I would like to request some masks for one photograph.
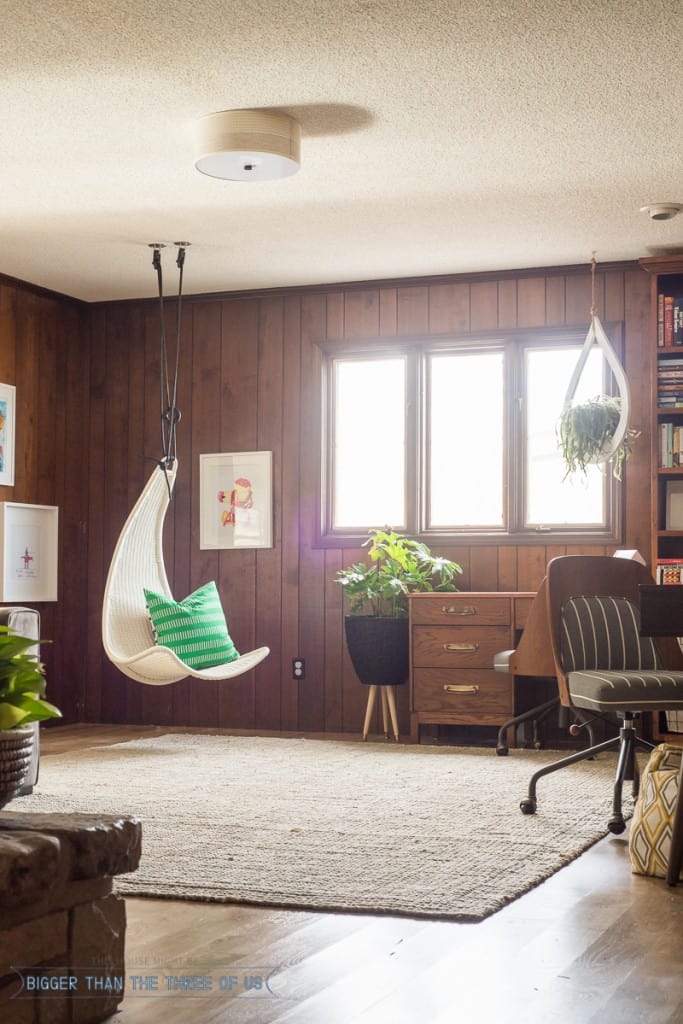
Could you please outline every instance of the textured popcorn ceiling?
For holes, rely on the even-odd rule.
[[[153,295],[155,284],[147,242],[190,240],[185,289],[196,292],[579,263],[637,258],[652,249],[683,246],[683,215],[669,222],[653,222],[638,209],[650,201],[683,201],[683,84],[680,35],[683,3],[660,0],[226,0],[113,0],[5,0],[2,6],[2,58],[0,72],[0,272],[89,300]],[[290,179],[264,183],[221,182],[201,175],[193,167],[193,131],[197,118],[215,110],[254,107],[281,108],[302,124],[302,169]],[[164,263],[175,284],[169,249]]]

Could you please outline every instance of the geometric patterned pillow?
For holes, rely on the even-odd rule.
[[[629,837],[629,851],[633,873],[666,878],[671,846],[673,817],[678,793],[679,775],[681,760],[681,748],[670,744],[661,744],[652,751],[641,778],[640,791],[634,810]]]
[[[145,589],[145,596],[155,642],[174,651],[178,658],[192,668],[199,669],[232,662],[238,658],[239,654],[229,634],[215,582],[203,586],[180,602],[174,600]]]

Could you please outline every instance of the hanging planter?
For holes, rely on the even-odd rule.
[[[578,404],[566,406],[561,416],[558,430],[560,447],[567,469],[566,475],[580,471],[585,472],[588,465],[612,461],[614,478],[621,479],[624,463],[631,454],[633,440],[640,435],[638,431],[627,427],[619,441],[618,430],[622,415],[622,404],[620,399],[607,395],[600,395]]]
[[[630,388],[624,369],[602,326],[596,313],[595,292],[595,278],[596,260],[592,258],[592,293],[591,320],[585,341],[568,387],[558,427],[558,440],[567,469],[565,477],[579,470],[585,473],[587,465],[613,462],[613,475],[620,480],[624,463],[631,453],[633,442],[640,432],[629,427],[630,407]],[[587,361],[594,347],[598,348],[612,372],[618,392],[617,396],[603,394],[573,405],[576,391]]]

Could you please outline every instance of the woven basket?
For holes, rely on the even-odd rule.
[[[19,792],[28,775],[31,764],[35,733],[32,727],[9,730],[0,730],[0,808],[6,806]]]

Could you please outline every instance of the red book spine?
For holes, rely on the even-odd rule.
[[[673,296],[664,296],[664,347],[672,347],[674,343],[674,325],[673,321],[674,307],[674,300]]]

